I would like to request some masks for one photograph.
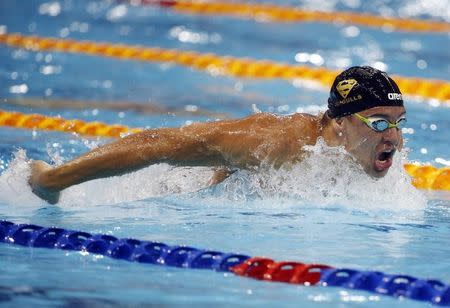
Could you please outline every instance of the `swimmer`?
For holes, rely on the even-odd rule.
[[[34,161],[31,166],[30,185],[35,194],[48,202],[53,204],[58,202],[61,191],[71,186],[95,179],[125,174],[159,162],[182,166],[211,166],[217,169],[209,183],[216,184],[224,180],[237,168],[250,169],[268,165],[277,168],[291,165],[301,161],[306,155],[303,146],[316,144],[318,138],[322,138],[328,146],[343,146],[359,163],[367,174],[375,178],[383,177],[389,170],[395,153],[403,147],[403,141],[401,129],[406,122],[405,111],[401,93],[395,82],[385,73],[371,67],[350,67],[337,76],[331,88],[327,112],[318,116],[298,113],[286,116],[280,116],[264,113],[255,114],[246,118],[194,124],[177,128],[150,129],[127,136],[116,141],[99,147],[69,162],[57,167],[53,167],[42,161]]]

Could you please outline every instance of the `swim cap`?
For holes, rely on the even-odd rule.
[[[402,95],[395,81],[389,77],[386,73],[369,66],[355,66],[347,69],[337,76],[330,90],[330,96],[328,100],[328,115],[332,118],[336,118],[341,117],[374,107],[379,106],[403,106],[403,102]]]

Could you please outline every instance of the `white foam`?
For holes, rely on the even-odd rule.
[[[202,167],[174,167],[167,164],[157,164],[126,175],[95,180],[71,187],[65,190],[61,196],[60,205],[101,204],[112,204],[143,199],[153,197],[175,194],[193,192],[205,187],[213,173],[212,168]]]
[[[19,150],[14,154],[14,158],[10,163],[8,168],[0,176],[0,202],[16,207],[31,206],[39,205],[45,203],[43,201],[32,193],[27,181],[30,174],[29,162],[27,158],[24,150]]]
[[[411,185],[411,180],[404,170],[403,165],[405,161],[405,152],[395,156],[393,165],[387,175],[381,179],[374,179],[367,175],[362,169],[347,153],[343,148],[329,147],[321,140],[314,146],[305,148],[311,153],[306,159],[289,170],[283,169],[258,172],[240,172],[224,184],[224,191],[230,199],[241,200],[256,197],[264,199],[272,198],[296,200],[300,203],[317,204],[317,206],[342,205],[358,209],[405,210],[414,210],[423,209],[426,205],[427,200],[423,193]]]
[[[159,164],[122,176],[90,181],[64,190],[58,206],[77,206],[107,204],[112,204],[172,194],[196,191],[206,186],[213,172],[211,168],[202,167],[188,168],[177,168],[164,164]],[[0,176],[0,202],[13,206],[38,206],[46,203],[33,194],[27,182],[30,174],[30,162],[24,150],[19,150],[14,154],[14,158],[10,163],[8,168]]]
[[[144,199],[152,197],[193,192],[187,198],[203,199],[202,203],[210,201],[216,203],[222,199],[233,202],[237,206],[250,200],[259,200],[274,207],[281,206],[285,202],[299,206],[303,204],[322,206],[336,205],[365,210],[374,209],[401,211],[422,209],[426,206],[427,200],[423,193],[413,187],[403,168],[405,154],[395,156],[392,168],[384,178],[377,180],[366,175],[360,166],[341,148],[328,146],[320,139],[317,144],[306,148],[310,155],[305,160],[289,169],[262,168],[258,170],[240,170],[215,188],[206,190],[201,193],[194,193],[206,187],[213,172],[209,167],[175,167],[164,164],[154,165],[126,175],[91,181],[71,187],[63,191],[59,206],[83,206],[113,204]],[[32,193],[27,183],[30,170],[25,151],[19,150],[5,172],[0,175],[0,202],[16,206],[26,206],[41,205],[45,203]]]

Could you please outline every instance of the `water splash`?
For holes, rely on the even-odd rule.
[[[23,150],[18,150],[14,155],[14,159],[10,162],[8,167],[0,176],[0,202],[14,206],[36,206],[44,202],[34,195],[28,185],[27,181],[30,174],[29,161],[26,156],[26,152]]]
[[[65,205],[72,205],[87,204],[85,205],[111,204],[139,200],[147,198],[194,192],[202,188],[206,187],[209,180],[213,173],[212,168],[200,167],[174,167],[167,164],[157,164],[129,174],[91,181],[66,189],[62,195],[60,204]]]
[[[269,170],[257,172],[241,171],[236,174],[224,184],[220,192],[226,194],[230,199],[239,200],[244,200],[257,198],[266,199],[296,200],[296,203],[315,204],[319,206],[342,205],[358,209],[407,210],[416,210],[423,209],[426,205],[427,200],[423,193],[411,185],[411,180],[404,170],[403,165],[406,160],[404,152],[395,156],[391,169],[383,179],[373,179],[364,172],[362,168],[342,147],[328,147],[320,138],[316,145],[304,147],[310,154],[305,160],[289,169]]]
[[[193,192],[205,187],[214,172],[211,168],[203,167],[175,167],[165,164],[158,164],[126,175],[95,180],[71,187],[63,191],[58,206],[83,206],[113,204],[144,199],[151,197]],[[7,169],[0,176],[0,202],[14,206],[36,206],[45,204],[45,202],[33,194],[27,182],[30,174],[30,162],[24,150],[19,150],[14,154],[14,158]]]
[[[320,207],[337,205],[359,210],[368,210],[373,209],[394,211],[421,210],[426,206],[427,200],[423,193],[413,187],[403,168],[406,154],[395,156],[392,168],[383,179],[374,179],[369,177],[344,149],[339,147],[329,147],[320,138],[315,146],[304,147],[309,154],[303,161],[287,169],[260,168],[259,170],[240,170],[216,187],[204,189],[213,173],[213,169],[206,167],[175,167],[165,164],[154,165],[136,172],[121,176],[91,181],[71,187],[63,191],[59,206],[106,205],[145,199],[152,197],[180,194],[185,198],[197,200],[202,203],[225,201],[233,201],[236,206],[253,201],[267,203],[274,207],[290,204],[298,206],[315,204]],[[20,204],[35,205],[45,203],[32,194],[27,182],[29,174],[29,162],[24,151],[19,149],[6,172],[0,175],[0,202],[16,206]]]

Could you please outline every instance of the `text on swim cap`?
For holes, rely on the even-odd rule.
[[[396,93],[388,93],[388,98],[391,100],[402,100],[402,94]]]
[[[350,97],[348,97],[342,100],[338,101],[336,105],[338,106],[353,102],[364,99],[362,98],[364,97],[360,94],[358,94],[358,95]]]

